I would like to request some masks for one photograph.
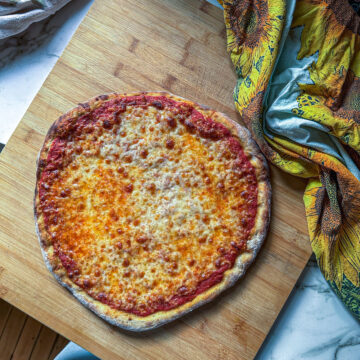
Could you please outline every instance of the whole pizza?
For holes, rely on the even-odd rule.
[[[35,199],[35,216],[38,235],[46,264],[59,282],[72,292],[75,297],[98,315],[113,324],[125,329],[137,331],[152,329],[176,318],[211,300],[241,277],[256,255],[265,237],[269,222],[271,193],[266,162],[247,130],[221,113],[168,93],[148,93],[102,95],[82,104],[60,117],[49,130],[39,155]]]

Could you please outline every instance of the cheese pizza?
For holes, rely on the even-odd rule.
[[[41,247],[47,266],[61,284],[71,291],[76,298],[102,318],[124,329],[138,331],[152,329],[172,320],[211,300],[241,277],[256,255],[265,237],[269,223],[271,193],[266,162],[247,130],[221,113],[168,93],[149,93],[102,95],[82,104],[60,117],[49,130],[38,158],[35,198],[35,220]]]

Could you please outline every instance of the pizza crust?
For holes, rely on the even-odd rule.
[[[246,270],[255,258],[266,236],[270,219],[271,195],[271,188],[269,178],[269,170],[265,159],[247,129],[240,125],[223,114],[175,95],[165,92],[142,92],[140,93],[118,94],[114,93],[107,95],[98,96],[76,107],[57,119],[48,131],[42,148],[39,153],[37,161],[37,177],[34,201],[34,214],[37,234],[44,259],[47,266],[59,283],[69,290],[83,305],[111,324],[130,331],[142,331],[154,329],[178,318],[212,300],[222,292],[230,287],[245,274]],[[54,254],[54,250],[49,235],[45,229],[44,220],[39,204],[38,187],[42,172],[46,165],[47,155],[53,141],[64,124],[73,118],[87,113],[98,107],[104,102],[119,97],[138,95],[159,96],[165,96],[176,101],[186,102],[202,113],[223,124],[234,134],[238,137],[245,153],[256,170],[256,175],[258,183],[257,213],[251,239],[247,241],[249,251],[238,256],[233,267],[224,272],[223,280],[197,296],[191,301],[167,311],[159,311],[145,317],[139,316],[119,310],[113,309],[109,306],[91,297],[80,287],[72,282],[61,262]]]

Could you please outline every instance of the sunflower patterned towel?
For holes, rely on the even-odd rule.
[[[235,105],[268,160],[288,173],[309,179],[304,196],[307,220],[311,244],[325,278],[347,307],[360,319],[360,289],[359,285],[360,267],[360,18],[356,12],[360,7],[360,0],[223,0],[227,36],[227,46],[238,77],[234,92]]]

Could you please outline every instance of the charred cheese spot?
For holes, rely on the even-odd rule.
[[[166,148],[171,149],[173,149],[175,145],[175,143],[173,139],[172,138],[168,138],[166,141]]]
[[[249,210],[249,206],[256,206],[256,179],[247,160],[237,158],[226,139],[209,139],[196,132],[196,126],[190,121],[191,112],[167,107],[160,102],[153,101],[144,111],[134,103],[118,110],[115,106],[96,121],[87,123],[87,127],[94,127],[93,131],[81,132],[66,142],[53,144],[52,152],[68,149],[65,162],[71,166],[53,166],[48,172],[58,171],[51,181],[43,181],[42,186],[44,190],[41,200],[47,231],[52,234],[57,253],[74,282],[83,288],[90,296],[113,307],[144,316],[186,301],[205,285],[212,275],[220,273],[231,267],[237,254],[246,249],[246,242],[254,216]]]

